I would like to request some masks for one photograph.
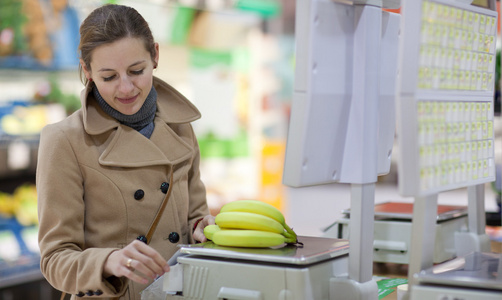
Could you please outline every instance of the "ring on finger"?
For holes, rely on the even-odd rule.
[[[127,260],[126,266],[128,269],[132,269],[132,265],[131,265],[133,260],[130,258]]]

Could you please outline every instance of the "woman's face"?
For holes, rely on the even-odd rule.
[[[143,40],[139,38],[126,37],[112,43],[102,45],[93,50],[91,58],[90,69],[81,61],[82,67],[87,78],[94,81],[99,92],[106,102],[116,110],[126,115],[131,115],[139,111],[150,91],[153,83],[153,70],[158,61],[158,44],[155,44],[156,54],[153,61],[151,55],[146,49]]]

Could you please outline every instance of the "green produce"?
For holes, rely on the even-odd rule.
[[[283,214],[276,208],[266,203],[255,200],[238,200],[224,205],[215,219],[216,225],[210,225],[205,227],[204,232],[205,236],[215,244],[221,246],[255,248],[265,248],[279,246],[285,244],[296,244],[303,245],[298,240],[297,235],[286,223]]]

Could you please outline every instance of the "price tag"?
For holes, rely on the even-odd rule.
[[[12,232],[7,230],[3,230],[1,231],[0,232],[0,258],[5,260],[8,261],[13,261],[17,260],[20,256],[20,254],[21,254],[19,245],[17,242],[16,238]]]
[[[22,238],[26,245],[29,250],[33,253],[40,253],[40,250],[38,242],[38,227],[29,227],[22,230]]]
[[[11,142],[8,147],[7,158],[7,165],[10,170],[20,170],[28,168],[30,164],[30,147],[26,142],[19,140]]]

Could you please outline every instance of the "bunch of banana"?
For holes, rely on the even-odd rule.
[[[283,214],[276,208],[271,205],[261,201],[255,200],[238,200],[224,205],[215,219],[216,225],[210,225],[205,227],[204,232],[205,236],[216,244],[221,246],[244,247],[250,247],[255,248],[279,246],[285,243],[290,244],[299,244],[296,233],[286,224]]]

